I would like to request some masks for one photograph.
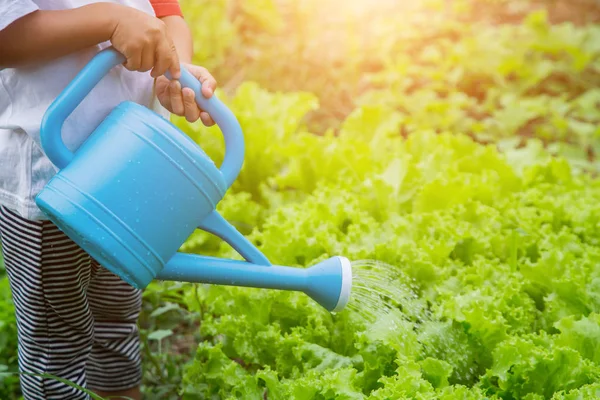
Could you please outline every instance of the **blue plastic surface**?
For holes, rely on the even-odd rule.
[[[226,150],[223,162],[220,168],[228,188],[230,187],[236,179],[243,165],[245,149],[242,130],[236,118],[230,110],[214,95],[207,99],[201,94],[202,84],[188,70],[181,66],[181,77],[178,79],[183,87],[191,88],[194,92],[196,101],[200,108],[209,113],[215,122],[220,128],[224,136]],[[170,79],[170,75],[168,72],[164,75]]]
[[[105,50],[98,53],[80,72],[60,94],[50,106],[46,112],[41,124],[41,144],[44,151],[47,156],[57,168],[64,169],[73,158],[73,155],[63,143],[61,133],[62,126],[67,118],[81,102],[85,97],[113,67],[124,62],[125,58],[119,53],[113,50]]]
[[[205,231],[214,234],[228,243],[241,255],[248,261],[255,264],[267,266],[271,264],[267,258],[240,233],[217,212],[213,211],[211,214],[210,213],[198,227]]]
[[[160,280],[194,282],[223,285],[298,291],[304,292],[329,311],[335,310],[342,291],[342,267],[339,257],[333,257],[307,269],[281,266],[262,266],[239,261],[178,253],[174,256],[156,277]]]

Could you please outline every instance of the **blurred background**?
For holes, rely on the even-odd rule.
[[[307,91],[318,97],[319,107],[309,112],[305,119],[308,129],[315,133],[338,129],[345,118],[360,106],[382,107],[396,111],[402,120],[400,130],[403,135],[422,129],[447,130],[468,134],[482,141],[511,139],[505,143],[517,142],[517,138],[538,138],[546,143],[559,142],[556,151],[565,152],[583,162],[596,153],[598,132],[593,114],[598,103],[598,69],[600,2],[593,0],[373,0],[201,0],[183,2],[187,20],[195,31],[196,62],[209,68],[226,91],[231,92],[245,82],[251,81],[270,91]]]

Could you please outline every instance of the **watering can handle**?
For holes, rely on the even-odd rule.
[[[110,46],[96,54],[92,59],[57,97],[47,110],[42,121],[40,132],[42,148],[52,163],[60,169],[66,167],[75,155],[66,147],[62,139],[61,130],[65,120],[106,74],[113,68],[126,61],[124,56]],[[240,126],[235,116],[214,94],[210,99],[206,99],[201,92],[201,84],[182,64],[180,82],[183,87],[189,87],[194,91],[196,101],[200,108],[209,113],[221,130],[224,136],[226,148],[225,156],[220,169],[228,188],[234,182],[241,169],[244,158],[244,137]]]

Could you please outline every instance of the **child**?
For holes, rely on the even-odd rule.
[[[125,396],[140,400],[141,365],[138,333],[136,322],[141,306],[141,293],[100,266],[45,218],[35,204],[34,197],[57,171],[41,150],[39,132],[41,121],[46,109],[77,73],[100,49],[112,45],[125,56],[127,62],[111,70],[67,119],[62,131],[65,145],[75,151],[104,117],[121,102],[127,100],[185,117],[192,122],[201,119],[206,126],[214,125],[213,119],[196,105],[191,89],[182,90],[178,81],[168,81],[163,75],[168,69],[177,80],[181,61],[203,84],[203,95],[209,99],[217,84],[206,69],[188,64],[192,57],[192,39],[176,0],[115,0],[108,2],[85,0],[0,0],[0,237],[17,316],[19,346],[18,351],[19,368],[22,372],[51,374],[74,382],[103,396]],[[29,375],[21,375],[21,387],[25,399],[85,399],[87,395],[56,380]],[[161,105],[152,104],[156,97]]]

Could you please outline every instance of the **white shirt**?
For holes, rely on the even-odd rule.
[[[25,218],[36,220],[46,219],[35,203],[35,197],[57,170],[42,151],[40,141],[40,124],[47,108],[57,96],[98,51],[110,45],[106,42],[53,61],[32,67],[0,69],[0,204],[12,209]],[[131,72],[120,65],[114,68],[105,76],[63,124],[62,136],[66,146],[73,151],[79,147],[113,108],[123,101],[130,100],[151,108],[165,116],[169,115],[158,103],[153,93],[153,80],[149,73]],[[0,30],[22,17],[37,10],[54,10],[75,8],[98,1],[87,0],[0,0]],[[136,8],[151,15],[155,15],[149,0],[113,0],[113,2]]]

